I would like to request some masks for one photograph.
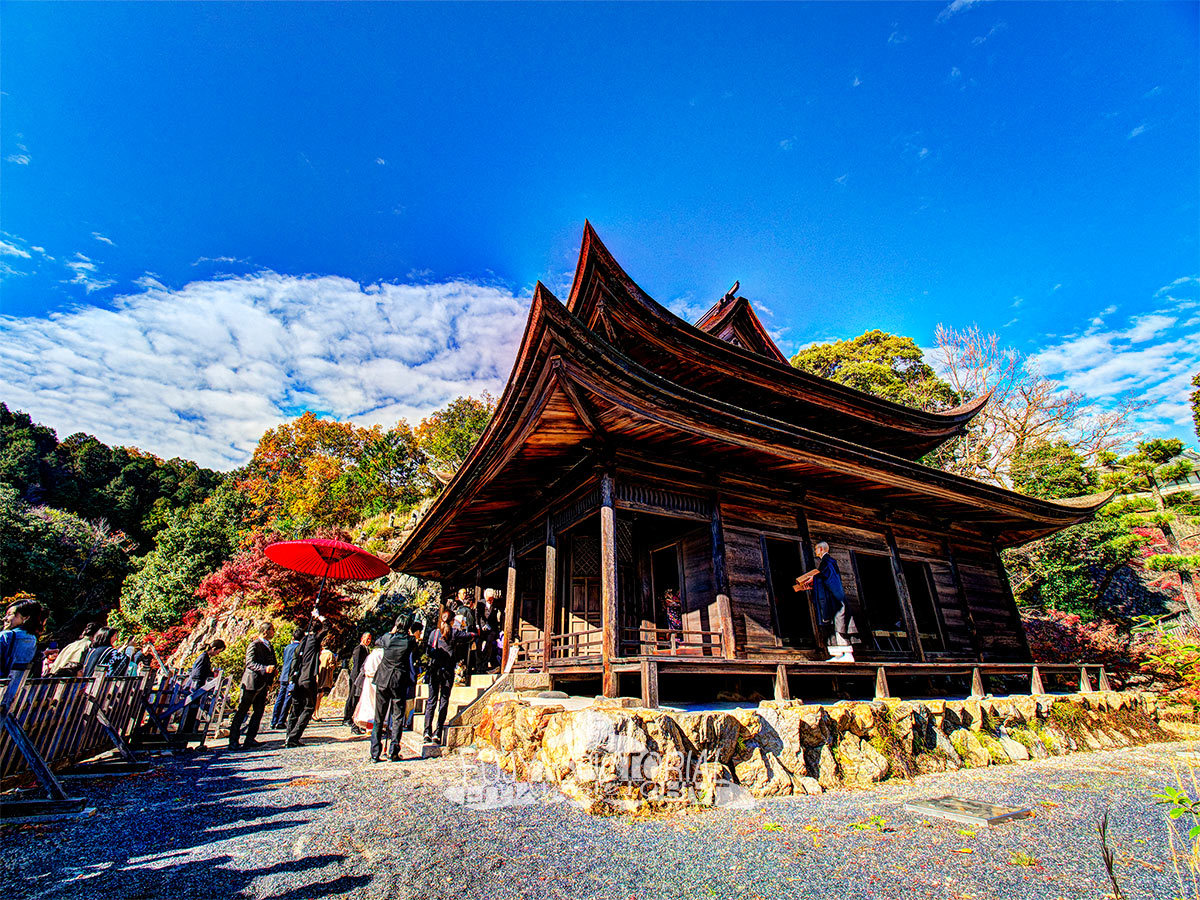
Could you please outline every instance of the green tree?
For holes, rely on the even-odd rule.
[[[961,400],[948,383],[941,379],[925,360],[922,352],[913,339],[873,329],[852,340],[841,340],[828,344],[819,344],[803,349],[792,357],[791,364],[796,368],[895,402],[925,410],[940,410],[956,405]]]
[[[195,591],[204,578],[232,556],[238,546],[238,529],[247,505],[246,497],[228,485],[219,490],[202,503],[172,513],[163,529],[159,532],[154,549],[135,561],[135,570],[125,579],[120,596],[120,616],[125,624],[137,629],[159,630],[177,623],[184,612],[196,606]]]
[[[1190,558],[1181,545],[1178,529],[1184,520],[1169,511],[1161,490],[1162,482],[1182,477],[1191,471],[1191,464],[1185,460],[1175,460],[1183,450],[1182,440],[1174,439],[1155,439],[1138,443],[1135,453],[1119,459],[1110,454],[1103,460],[1110,470],[1104,481],[1105,487],[1115,488],[1123,492],[1147,491],[1151,493],[1158,513],[1145,523],[1160,527],[1167,544],[1167,553],[1149,557],[1146,564],[1151,568],[1178,573],[1181,585],[1181,594],[1192,616],[1200,621],[1200,607],[1192,569],[1189,565]],[[1184,540],[1194,535],[1184,534]]]
[[[459,397],[446,407],[424,418],[416,430],[418,446],[428,459],[429,467],[437,472],[452,473],[458,469],[482,434],[495,410],[495,398],[485,393],[481,399],[470,397]]]
[[[91,522],[71,513],[44,506],[34,506],[23,501],[15,488],[0,483],[0,581],[6,594],[26,591],[36,595],[48,611],[50,633],[70,633],[87,619],[101,621],[116,604],[121,580],[130,569],[129,543],[124,535],[111,529],[104,521]]]
[[[1192,377],[1191,385],[1197,389],[1192,391],[1189,396],[1191,404],[1195,431],[1198,438],[1200,438],[1200,370]]]
[[[1049,499],[1058,499],[1085,495],[1094,491],[1098,479],[1094,471],[1088,467],[1082,457],[1065,441],[1039,442],[1026,451],[1018,453],[1011,464],[1010,477],[1016,490],[1031,496]]]

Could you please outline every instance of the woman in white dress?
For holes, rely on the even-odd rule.
[[[377,645],[372,650],[363,666],[363,684],[359,702],[355,710],[354,719],[360,728],[368,731],[373,724],[374,718],[376,695],[373,678],[380,664],[383,653],[382,648]]]

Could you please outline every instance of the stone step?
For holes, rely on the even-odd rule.
[[[494,674],[477,674],[470,677],[470,687],[488,688],[501,676]]]
[[[474,736],[473,726],[446,726],[446,749],[450,749],[471,744]],[[406,747],[418,745],[421,741],[421,737],[424,733],[424,722],[423,717],[417,715],[414,719],[412,732],[406,732],[402,740]],[[437,755],[435,752],[427,755]]]

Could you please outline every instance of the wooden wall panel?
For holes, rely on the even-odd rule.
[[[710,529],[705,528],[688,535],[681,541],[684,575],[686,604],[684,620],[685,629],[713,630],[718,620],[715,605],[715,592],[713,588],[711,535]]]
[[[797,533],[796,514],[799,508],[795,505],[728,497],[723,495],[721,502],[721,513],[723,521],[727,524],[738,526],[747,526],[756,530],[792,535]]]
[[[977,626],[982,649],[990,661],[1024,661],[1028,655],[1021,638],[1022,627],[1015,603],[1008,594],[994,563],[985,566],[974,561],[970,564],[960,562],[959,569],[968,603]]]
[[[944,626],[947,652],[957,655],[973,655],[973,649],[965,616],[958,594],[951,569],[948,563],[937,561],[929,561],[930,569],[936,595],[936,600],[940,607]]]
[[[869,550],[873,552],[888,553],[889,549],[886,540],[881,531],[874,531],[853,528],[846,525],[823,519],[812,513],[809,517],[809,531],[813,544],[825,541],[830,544],[831,552],[840,547],[851,549]]]
[[[773,650],[779,645],[774,628],[774,619],[767,586],[760,534],[749,530],[726,527],[724,531],[726,551],[726,564],[730,590],[735,632],[739,646],[749,653]]]

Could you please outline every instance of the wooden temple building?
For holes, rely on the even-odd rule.
[[[637,693],[654,706],[660,690],[698,696],[757,691],[754,679],[786,698],[804,677],[886,664],[924,674],[1030,662],[1029,649],[997,551],[1086,520],[1104,500],[1045,501],[930,468],[916,460],[964,430],[987,398],[941,413],[908,408],[794,369],[779,351],[745,297],[726,295],[693,326],[654,301],[624,272],[588,224],[567,303],[538,283],[517,358],[495,414],[473,451],[391,560],[393,570],[441,581],[444,589],[496,587],[504,593],[507,664],[519,671],[546,671],[554,682],[591,681],[607,695]],[[848,610],[857,626],[856,664],[832,663],[818,637],[809,593],[793,591],[794,579],[814,565],[813,545],[826,540],[843,576]],[[679,596],[682,614],[669,622],[664,602],[670,590]]]

